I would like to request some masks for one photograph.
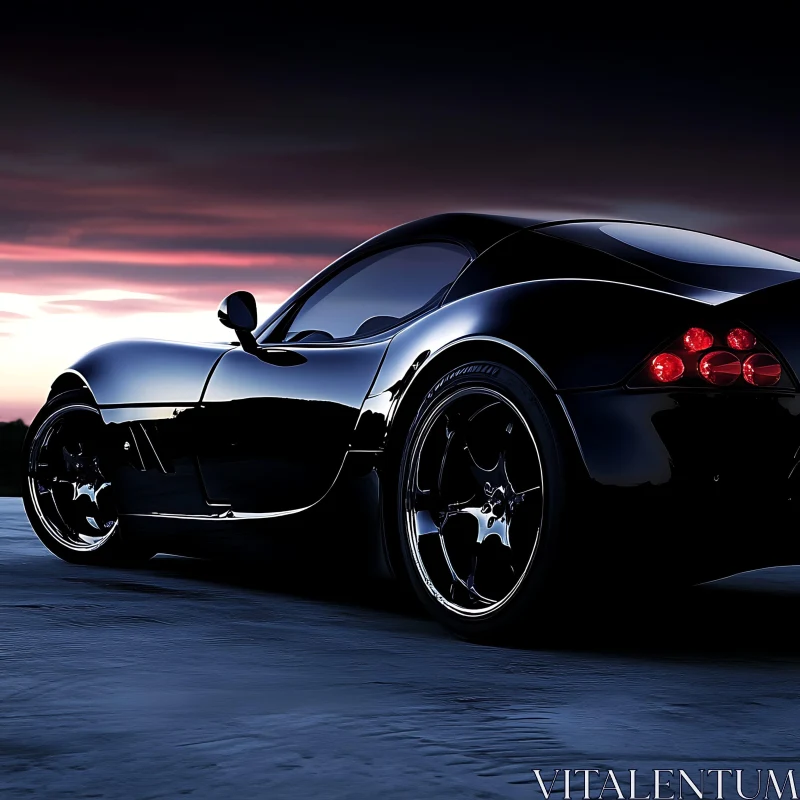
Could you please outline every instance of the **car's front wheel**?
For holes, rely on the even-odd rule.
[[[32,422],[23,448],[24,502],[28,517],[35,533],[49,550],[66,561],[87,564],[129,564],[145,561],[154,554],[139,549],[123,539],[112,484],[112,468],[105,426],[98,410],[84,392],[67,392],[50,401]]]
[[[499,363],[476,362],[460,366],[442,377],[426,395],[407,436],[401,460],[397,514],[403,560],[415,593],[436,619],[468,638],[492,638],[538,625],[546,591],[558,577],[563,561],[562,533],[567,485],[564,450],[558,433],[533,389],[518,373]]]

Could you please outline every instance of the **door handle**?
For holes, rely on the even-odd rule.
[[[277,366],[297,366],[307,362],[307,358],[296,351],[277,348],[268,348],[260,347],[254,354],[261,360],[267,363]]]

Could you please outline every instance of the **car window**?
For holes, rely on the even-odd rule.
[[[395,248],[366,258],[349,266],[321,285],[304,303],[292,322],[283,341],[322,342],[369,336],[391,328],[424,309],[438,304],[469,258],[467,251],[459,245],[448,243],[426,243]]]

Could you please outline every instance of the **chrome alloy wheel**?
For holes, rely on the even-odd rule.
[[[118,517],[112,496],[111,484],[105,474],[102,419],[97,409],[89,405],[73,404],[57,409],[43,421],[33,438],[28,457],[28,489],[35,512],[44,527],[56,542],[73,551],[82,552],[97,550],[112,536],[118,526]]]
[[[472,618],[488,615],[509,601],[521,585],[533,561],[541,533],[544,510],[543,473],[539,449],[530,427],[516,405],[497,391],[487,387],[464,387],[441,399],[428,413],[412,441],[403,494],[403,516],[411,556],[426,589],[438,602],[452,612]]]

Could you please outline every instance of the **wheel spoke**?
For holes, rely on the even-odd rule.
[[[437,478],[437,489],[440,495],[443,489],[443,482],[445,473],[445,469],[452,446],[457,436],[457,431],[461,424],[460,419],[452,418],[448,416],[445,421],[445,429],[446,441],[439,466]]]
[[[484,605],[491,605],[497,602],[496,600],[486,597],[479,593],[475,587],[475,576],[478,564],[478,559],[476,555],[473,559],[471,571],[467,578],[466,587],[473,599]]]
[[[469,423],[459,414],[452,414],[446,417],[446,442],[438,471],[437,486],[439,493],[443,498],[450,488],[447,476],[452,477],[459,473],[457,461],[465,456],[467,469],[473,477],[472,485],[461,485],[459,492],[460,496],[469,499],[481,493],[481,481],[474,479],[474,469],[480,469],[469,451],[466,434]]]
[[[467,465],[476,486],[476,491],[481,494],[484,493],[486,484],[490,479],[492,471],[485,469],[478,464],[474,456],[467,443],[465,443],[462,449],[466,459]]]
[[[451,561],[451,559],[446,547],[442,536],[439,537],[441,550],[444,560],[450,573],[451,579],[454,584],[460,584],[466,588],[466,585],[458,575]]]
[[[513,517],[513,515],[526,500],[534,496],[541,494],[541,486],[535,486],[521,492],[513,492],[508,500],[509,517]]]
[[[445,562],[450,572],[452,582],[450,594],[452,598],[460,590],[468,596],[471,601],[476,601],[481,604],[486,605],[492,604],[496,601],[483,596],[475,589],[475,575],[477,560],[477,555],[472,555],[472,566],[469,574],[465,580],[459,577],[452,563],[442,536],[441,538],[441,546]]]
[[[66,446],[62,446],[62,456],[64,464],[68,472],[73,473],[78,473],[82,468],[82,461],[79,454],[74,454],[69,451]]]
[[[49,482],[58,479],[58,463],[54,464],[40,459],[33,462],[28,461],[27,476],[30,478],[35,478],[41,481]],[[58,457],[55,462],[58,462]]]
[[[490,468],[482,467],[478,462],[468,444],[464,443],[463,450],[469,470],[476,486],[476,490],[479,496],[487,495],[489,487],[494,487],[506,484],[510,485],[507,468],[507,461],[505,441],[510,433],[510,423],[504,432],[503,436],[498,444],[497,455],[496,459]]]
[[[473,507],[471,508],[462,508],[449,514],[448,519],[463,514],[472,518],[477,522],[478,528],[476,540],[476,544],[482,544],[487,537],[491,535],[497,535],[504,546],[510,547],[508,539],[508,523],[503,519],[494,519],[489,515],[479,509]]]
[[[423,511],[425,510],[415,512],[416,532],[417,537],[433,534],[440,534],[440,526],[433,518],[429,511]]]

